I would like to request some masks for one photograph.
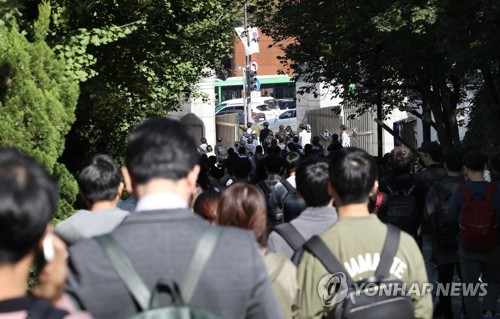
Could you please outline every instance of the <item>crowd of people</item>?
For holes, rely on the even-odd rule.
[[[472,147],[443,151],[438,143],[430,142],[419,148],[419,163],[408,148],[399,145],[380,161],[363,150],[350,146],[345,125],[331,140],[325,149],[307,125],[301,125],[299,134],[283,127],[273,134],[266,123],[259,133],[249,124],[234,149],[219,138],[213,148],[204,137],[198,144],[181,122],[161,118],[144,121],[129,134],[124,167],[120,168],[108,155],[96,155],[78,174],[80,193],[87,206],[52,228],[51,218],[57,204],[57,187],[52,177],[33,159],[15,150],[0,149],[0,318],[121,318],[156,316],[171,318],[451,318],[457,314],[449,294],[437,294],[435,289],[379,294],[370,293],[393,285],[418,286],[456,282],[487,285],[481,302],[478,294],[461,294],[463,318],[492,318],[496,314],[500,273],[500,233],[496,230],[500,217],[500,153],[489,158]],[[38,270],[36,284],[27,292],[31,266]],[[124,190],[132,195],[122,200]],[[373,290],[361,288],[368,283]]]

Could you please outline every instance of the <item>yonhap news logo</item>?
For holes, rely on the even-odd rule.
[[[333,274],[329,274],[322,277],[318,284],[317,290],[322,303],[326,307],[331,307],[343,301],[347,296],[349,292],[349,288],[351,288],[351,294],[358,296],[362,295],[371,296],[421,296],[435,292],[436,296],[448,296],[452,297],[469,296],[475,296],[484,297],[487,293],[487,283],[461,283],[457,282],[432,284],[433,283],[419,283],[387,282],[376,283],[372,282],[354,282],[351,287],[348,287],[345,273],[341,272]]]
[[[346,298],[348,290],[346,275],[342,272],[338,272],[334,274],[329,274],[323,277],[320,281],[317,288],[320,297],[324,306],[330,307],[341,302]]]

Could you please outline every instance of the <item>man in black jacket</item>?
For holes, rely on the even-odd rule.
[[[457,253],[458,247],[458,224],[449,216],[448,209],[448,201],[453,193],[464,181],[462,173],[462,153],[458,150],[452,150],[445,153],[445,165],[448,175],[446,178],[435,184],[430,188],[426,196],[424,216],[430,223],[433,236],[431,261],[438,265],[438,282],[444,284],[451,284],[455,272],[455,268],[460,277],[459,262]],[[451,296],[439,296],[439,305],[436,309],[442,313],[444,319],[453,318]]]

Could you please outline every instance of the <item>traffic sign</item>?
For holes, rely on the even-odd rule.
[[[328,140],[332,135],[332,133],[326,129],[324,130],[320,133],[321,137],[325,140]]]
[[[259,65],[258,67],[258,63],[256,59],[252,59],[250,62],[250,70],[257,71],[258,71]]]
[[[257,78],[256,79],[256,90],[260,90],[261,84],[260,80]]]
[[[261,97],[261,92],[259,91],[252,91],[251,94],[251,98],[257,98]]]

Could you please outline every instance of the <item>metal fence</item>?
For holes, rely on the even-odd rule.
[[[228,114],[222,115],[216,117],[216,138],[222,138],[224,142],[228,147],[231,147],[235,144],[233,143],[238,140],[239,126],[238,124],[239,116],[238,114]]]
[[[181,122],[186,125],[188,129],[191,133],[197,143],[199,143],[201,138],[204,136],[204,123],[199,117],[192,113],[189,113],[180,119]]]
[[[355,109],[351,108],[344,108],[345,123],[350,140],[350,145],[362,148],[372,155],[376,155],[376,143],[374,143],[374,132],[376,132],[376,124],[374,121],[374,113],[368,112],[360,116],[357,115]],[[308,122],[311,126],[312,132],[312,136],[321,136],[321,133],[326,130],[333,134],[335,133],[341,136],[340,127],[342,120],[341,116],[334,111],[339,108],[333,107],[327,107],[308,111],[307,116]],[[321,144],[326,148],[330,143],[332,139],[326,140],[320,138]]]

